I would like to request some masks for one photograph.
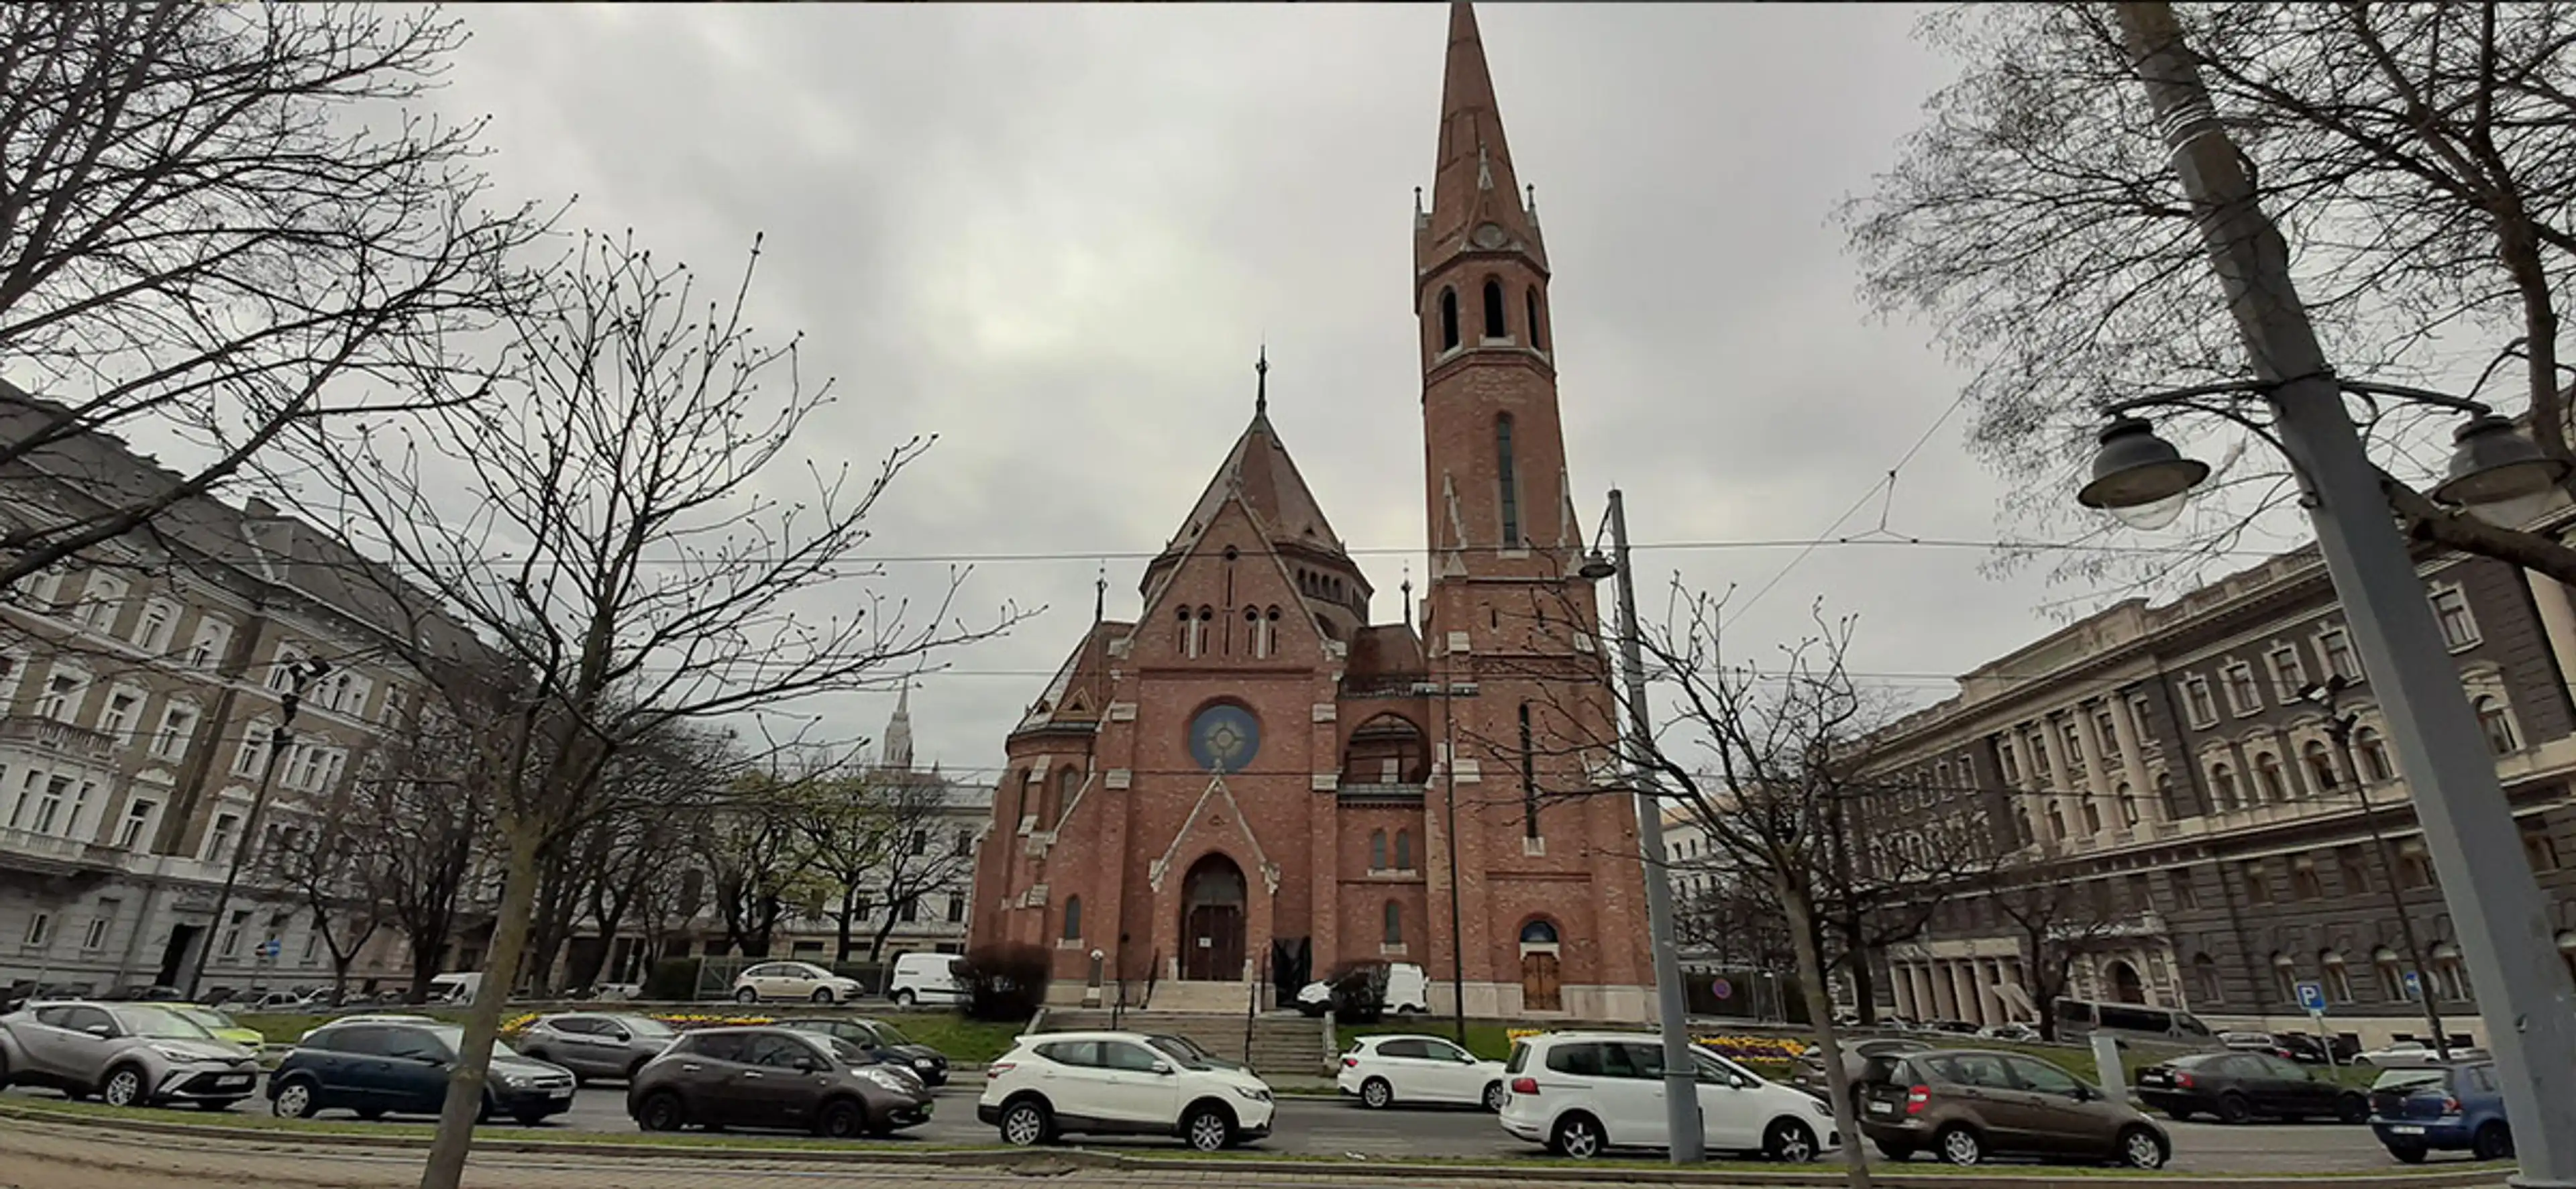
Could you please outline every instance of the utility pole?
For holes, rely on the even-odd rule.
[[[2342,760],[2353,779],[2362,817],[2383,868],[2383,884],[2418,983],[2418,994],[2439,1060],[2450,1061],[2447,1032],[2436,1001],[2435,982],[2428,968],[2399,884],[2397,857],[2376,820],[2368,789],[2368,780],[2353,748],[2352,737],[2357,724],[2357,712],[2340,712],[2333,702],[2350,684],[2341,674],[2330,674],[2326,682],[2310,687],[2321,695],[2328,711],[2326,729],[2337,745]]]
[[[1623,735],[1634,791],[1664,1057],[1663,1081],[1671,1161],[1678,1165],[1702,1163],[1706,1157],[1697,1093],[1697,1070],[1687,1025],[1687,1002],[1675,943],[1668,867],[1655,780],[1647,759],[1652,727],[1646,703],[1646,682],[1636,609],[1630,550],[1621,491],[1613,488],[1608,497],[1620,617],[1620,639],[1627,717]]]
[[[273,728],[250,809],[246,816],[241,836],[234,842],[225,877],[214,906],[211,929],[190,970],[184,989],[189,1000],[197,999],[204,971],[226,930],[226,917],[247,857],[259,841],[258,830],[282,754],[292,741],[291,726],[307,686],[329,672],[329,663],[317,658],[298,663],[289,670],[289,688],[281,693],[281,721]]]
[[[1468,1044],[1467,1024],[1464,1010],[1462,889],[1458,867],[1456,797],[1456,734],[1454,720],[1454,699],[1456,684],[1445,649],[1441,689],[1445,740],[1443,760],[1445,814],[1444,836],[1449,887],[1453,997],[1453,1023],[1456,1042],[1463,1048]]]
[[[2262,210],[2245,159],[2216,113],[2170,2],[2133,0],[2116,6],[2125,46],[2137,68],[2274,418],[2274,430],[2303,486],[2318,545],[2386,722],[2471,972],[2512,1127],[2523,1187],[2576,1187],[2576,993],[2559,962],[2536,879],[2520,857],[2519,836],[2492,761],[2405,544],[2396,530],[2383,475],[2368,459],[2294,284],[2286,241]]]

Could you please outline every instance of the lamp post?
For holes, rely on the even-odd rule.
[[[1704,1139],[1697,1095],[1697,1070],[1687,1026],[1687,1003],[1675,942],[1668,866],[1655,780],[1647,760],[1652,728],[1646,705],[1646,685],[1622,495],[1615,487],[1608,494],[1608,518],[1616,561],[1603,557],[1596,546],[1578,573],[1591,581],[1615,575],[1620,615],[1620,649],[1627,706],[1622,739],[1633,786],[1662,1037],[1664,1093],[1671,1161],[1678,1165],[1704,1161]]]
[[[1462,888],[1458,869],[1456,795],[1456,737],[1453,698],[1461,692],[1473,696],[1477,687],[1472,683],[1462,684],[1449,679],[1449,663],[1444,656],[1444,679],[1436,689],[1441,698],[1444,739],[1442,767],[1444,778],[1444,839],[1448,880],[1453,996],[1453,1027],[1457,1043],[1464,1048],[1468,1042],[1464,1009]]]
[[[2367,781],[2351,740],[2358,721],[2358,712],[2339,712],[2337,698],[2353,684],[2340,673],[2331,673],[2324,683],[2310,683],[2301,690],[2301,698],[2327,710],[2326,730],[2336,743],[2341,758],[2352,776],[2363,819],[2383,866],[2383,884],[2411,965],[2416,974],[2421,1005],[2439,1059],[2446,1062],[2450,1059],[2447,1031],[2439,1013],[2432,977],[2424,962],[2424,952],[2414,930],[2398,882],[2397,860],[2375,817]]]
[[[251,805],[244,822],[241,836],[234,841],[225,876],[214,905],[211,932],[191,967],[184,990],[191,1001],[197,997],[205,969],[225,931],[225,919],[247,857],[259,839],[258,828],[274,782],[275,771],[292,739],[291,727],[306,689],[330,671],[329,663],[314,657],[289,668],[289,687],[280,694],[281,720],[273,729]]]
[[[2259,393],[2273,414],[2273,429],[2302,486],[2321,554],[2382,708],[2472,974],[2515,1139],[2522,1186],[2576,1187],[2576,1020],[2568,975],[2558,963],[2539,884],[2519,855],[2519,838],[2495,770],[2406,546],[2396,529],[2383,474],[2367,457],[2343,401],[2346,390],[2420,400],[2479,413],[2459,434],[2450,477],[2433,494],[2452,503],[2490,507],[2543,495],[2568,469],[2513,432],[2509,423],[2454,397],[2341,381],[2333,375],[2294,284],[2286,241],[2261,208],[2247,163],[2217,115],[2170,3],[2129,1],[2115,12],[2258,380],[2201,391]],[[2170,519],[2208,468],[2184,459],[2136,418],[2124,417],[2103,434],[2103,452],[2080,498],[2088,506]]]

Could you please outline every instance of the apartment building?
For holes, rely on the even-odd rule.
[[[2128,600],[1960,677],[1957,695],[1895,723],[1868,751],[1870,848],[1888,862],[1904,861],[1892,848],[1941,849],[1984,856],[1993,873],[1952,881],[1927,933],[1878,956],[1881,1007],[1917,1019],[2033,1020],[2044,1007],[2032,961],[2069,963],[2068,997],[2183,1007],[2219,1027],[2308,1030],[2298,984],[2323,986],[2331,1029],[2372,1043],[2427,1034],[2420,994],[2433,995],[2452,1034],[2480,1035],[2474,993],[2381,718],[2314,547],[2275,558],[2161,606]],[[2523,833],[2523,853],[2488,858],[2531,865],[2549,898],[2559,952],[2576,968],[2576,813],[2568,792],[2576,741],[2567,673],[2576,656],[2576,614],[2562,585],[2493,560],[2443,555],[2420,559],[2426,590]],[[2335,709],[2358,714],[2348,747],[2329,728],[2329,710],[2301,692],[2331,674],[2351,682]]]
[[[404,722],[420,684],[384,646],[402,626],[380,581],[347,544],[254,498],[237,507],[209,498],[185,498],[152,522],[0,595],[0,986],[29,981],[101,992],[127,984],[178,983],[202,955],[205,989],[328,985],[332,965],[307,903],[269,880],[249,831],[253,801],[287,692],[305,684],[260,833],[267,840],[310,827]],[[55,523],[179,482],[177,477],[108,434],[89,433],[37,452],[0,473],[0,516],[17,525]],[[408,970],[398,936],[380,929],[352,969],[363,986]],[[0,383],[0,437],[24,433],[50,406]],[[218,892],[236,855],[243,857],[240,888],[217,920]]]

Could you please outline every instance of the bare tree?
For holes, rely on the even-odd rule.
[[[2154,388],[2243,378],[2244,353],[2167,149],[2107,4],[1960,6],[1925,23],[1928,40],[1966,62],[1964,76],[1935,96],[1896,166],[1844,211],[1869,298],[1882,311],[1926,316],[1950,351],[1970,365],[1971,447],[2011,485],[2004,519],[2031,542],[2102,543],[2120,530],[2075,508],[2067,494],[2091,454],[2095,402]],[[2576,15],[2560,4],[2195,4],[2185,14],[2189,44],[2219,109],[2256,164],[2261,199],[2299,250],[2302,289],[2330,355],[2348,375],[2394,377],[2520,359],[2521,403],[2544,451],[2569,458],[2559,296],[2576,251]],[[2242,448],[2265,431],[2250,409],[2213,404],[2166,420],[2168,436],[2225,437],[2228,459],[2186,529],[2204,558],[2230,547],[2296,490],[2274,450]],[[2434,505],[2415,485],[2390,479],[2391,504],[2417,538],[2576,581],[2576,551],[2545,535],[2504,529]],[[2003,564],[2052,557],[2062,578],[2170,587],[2195,581],[2192,559],[2158,551],[2013,550]],[[2363,428],[2419,479],[2440,460],[2419,413],[2369,406]]]
[[[910,779],[902,772],[868,772],[847,778],[818,780],[798,801],[791,818],[803,840],[813,876],[828,899],[827,912],[835,922],[837,962],[850,962],[856,943],[856,924],[875,905],[873,877],[897,849],[903,830],[891,801],[896,794],[893,782]]]
[[[488,789],[462,768],[467,749],[451,724],[433,710],[406,724],[405,742],[360,772],[339,816],[352,839],[362,841],[371,854],[359,871],[371,883],[364,894],[382,906],[388,923],[406,940],[412,965],[408,996],[414,1003],[423,999],[450,943],[464,925],[472,907],[472,878],[490,826]]]
[[[51,401],[10,392],[0,415],[0,467],[83,468],[85,456],[64,446],[87,432],[150,429],[190,439],[206,460],[172,482],[118,483],[114,474],[71,475],[79,493],[34,521],[0,524],[0,589],[93,546],[143,528],[177,503],[214,490],[313,421],[421,410],[473,398],[480,385],[425,391],[405,377],[442,336],[486,324],[516,293],[505,260],[543,227],[526,209],[484,211],[476,125],[437,125],[405,110],[436,83],[462,31],[432,10],[334,4],[139,2],[0,6],[0,332],[0,353]]]
[[[2056,1040],[2058,1022],[2052,1005],[2070,986],[2075,962],[2096,950],[2102,942],[2133,929],[2134,915],[2124,915],[2114,901],[2111,885],[2105,880],[2085,881],[2054,871],[2006,868],[1993,874],[1985,897],[2009,926],[2020,948],[2026,985],[2039,1015],[2038,1026],[2044,1040]]]
[[[797,340],[765,343],[746,322],[752,266],[725,296],[702,305],[687,268],[657,261],[630,241],[591,236],[543,279],[543,300],[514,316],[509,339],[492,365],[461,369],[460,386],[499,376],[499,399],[434,410],[434,432],[311,436],[350,535],[389,558],[388,598],[416,587],[471,627],[500,662],[458,659],[450,642],[409,658],[457,718],[474,726],[474,767],[490,777],[505,880],[485,978],[470,1014],[423,1189],[453,1189],[461,1175],[509,982],[524,953],[545,851],[619,807],[605,777],[616,757],[673,723],[782,710],[800,698],[885,685],[941,650],[992,636],[1019,616],[1006,607],[994,627],[970,628],[948,613],[961,575],[921,622],[866,596],[868,518],[898,473],[928,446],[918,439],[895,449],[873,474],[802,464],[789,449],[830,388],[807,388],[797,374]]]
[[[952,811],[944,781],[915,779],[887,784],[879,798],[890,844],[869,884],[887,911],[870,939],[868,961],[880,961],[888,939],[898,925],[912,919],[928,897],[940,891],[957,889],[972,878],[975,861],[974,846]]]
[[[276,845],[263,848],[264,876],[291,891],[311,918],[312,928],[332,961],[333,976],[330,1003],[338,1007],[344,999],[349,971],[360,950],[388,923],[392,915],[384,894],[390,881],[384,874],[392,841],[372,816],[353,812],[354,785],[331,802],[309,828],[281,831]]]
[[[709,870],[709,893],[729,950],[753,958],[768,957],[776,927],[805,898],[804,890],[822,881],[807,879],[814,867],[815,849],[803,824],[807,792],[800,782],[749,776],[738,783],[730,796],[697,818],[695,853]]]

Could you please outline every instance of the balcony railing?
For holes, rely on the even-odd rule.
[[[1343,782],[1338,784],[1335,791],[1339,800],[1346,802],[1362,801],[1375,802],[1417,802],[1423,799],[1427,790],[1427,783],[1381,783]]]
[[[111,755],[119,745],[116,737],[106,732],[74,726],[48,718],[21,715],[0,718],[0,746],[19,745],[65,754],[80,758],[102,759]]]
[[[21,829],[0,829],[0,855],[21,862],[33,861],[36,865],[61,870],[59,865],[71,867],[117,867],[122,857],[122,852],[79,839],[39,833]]]

